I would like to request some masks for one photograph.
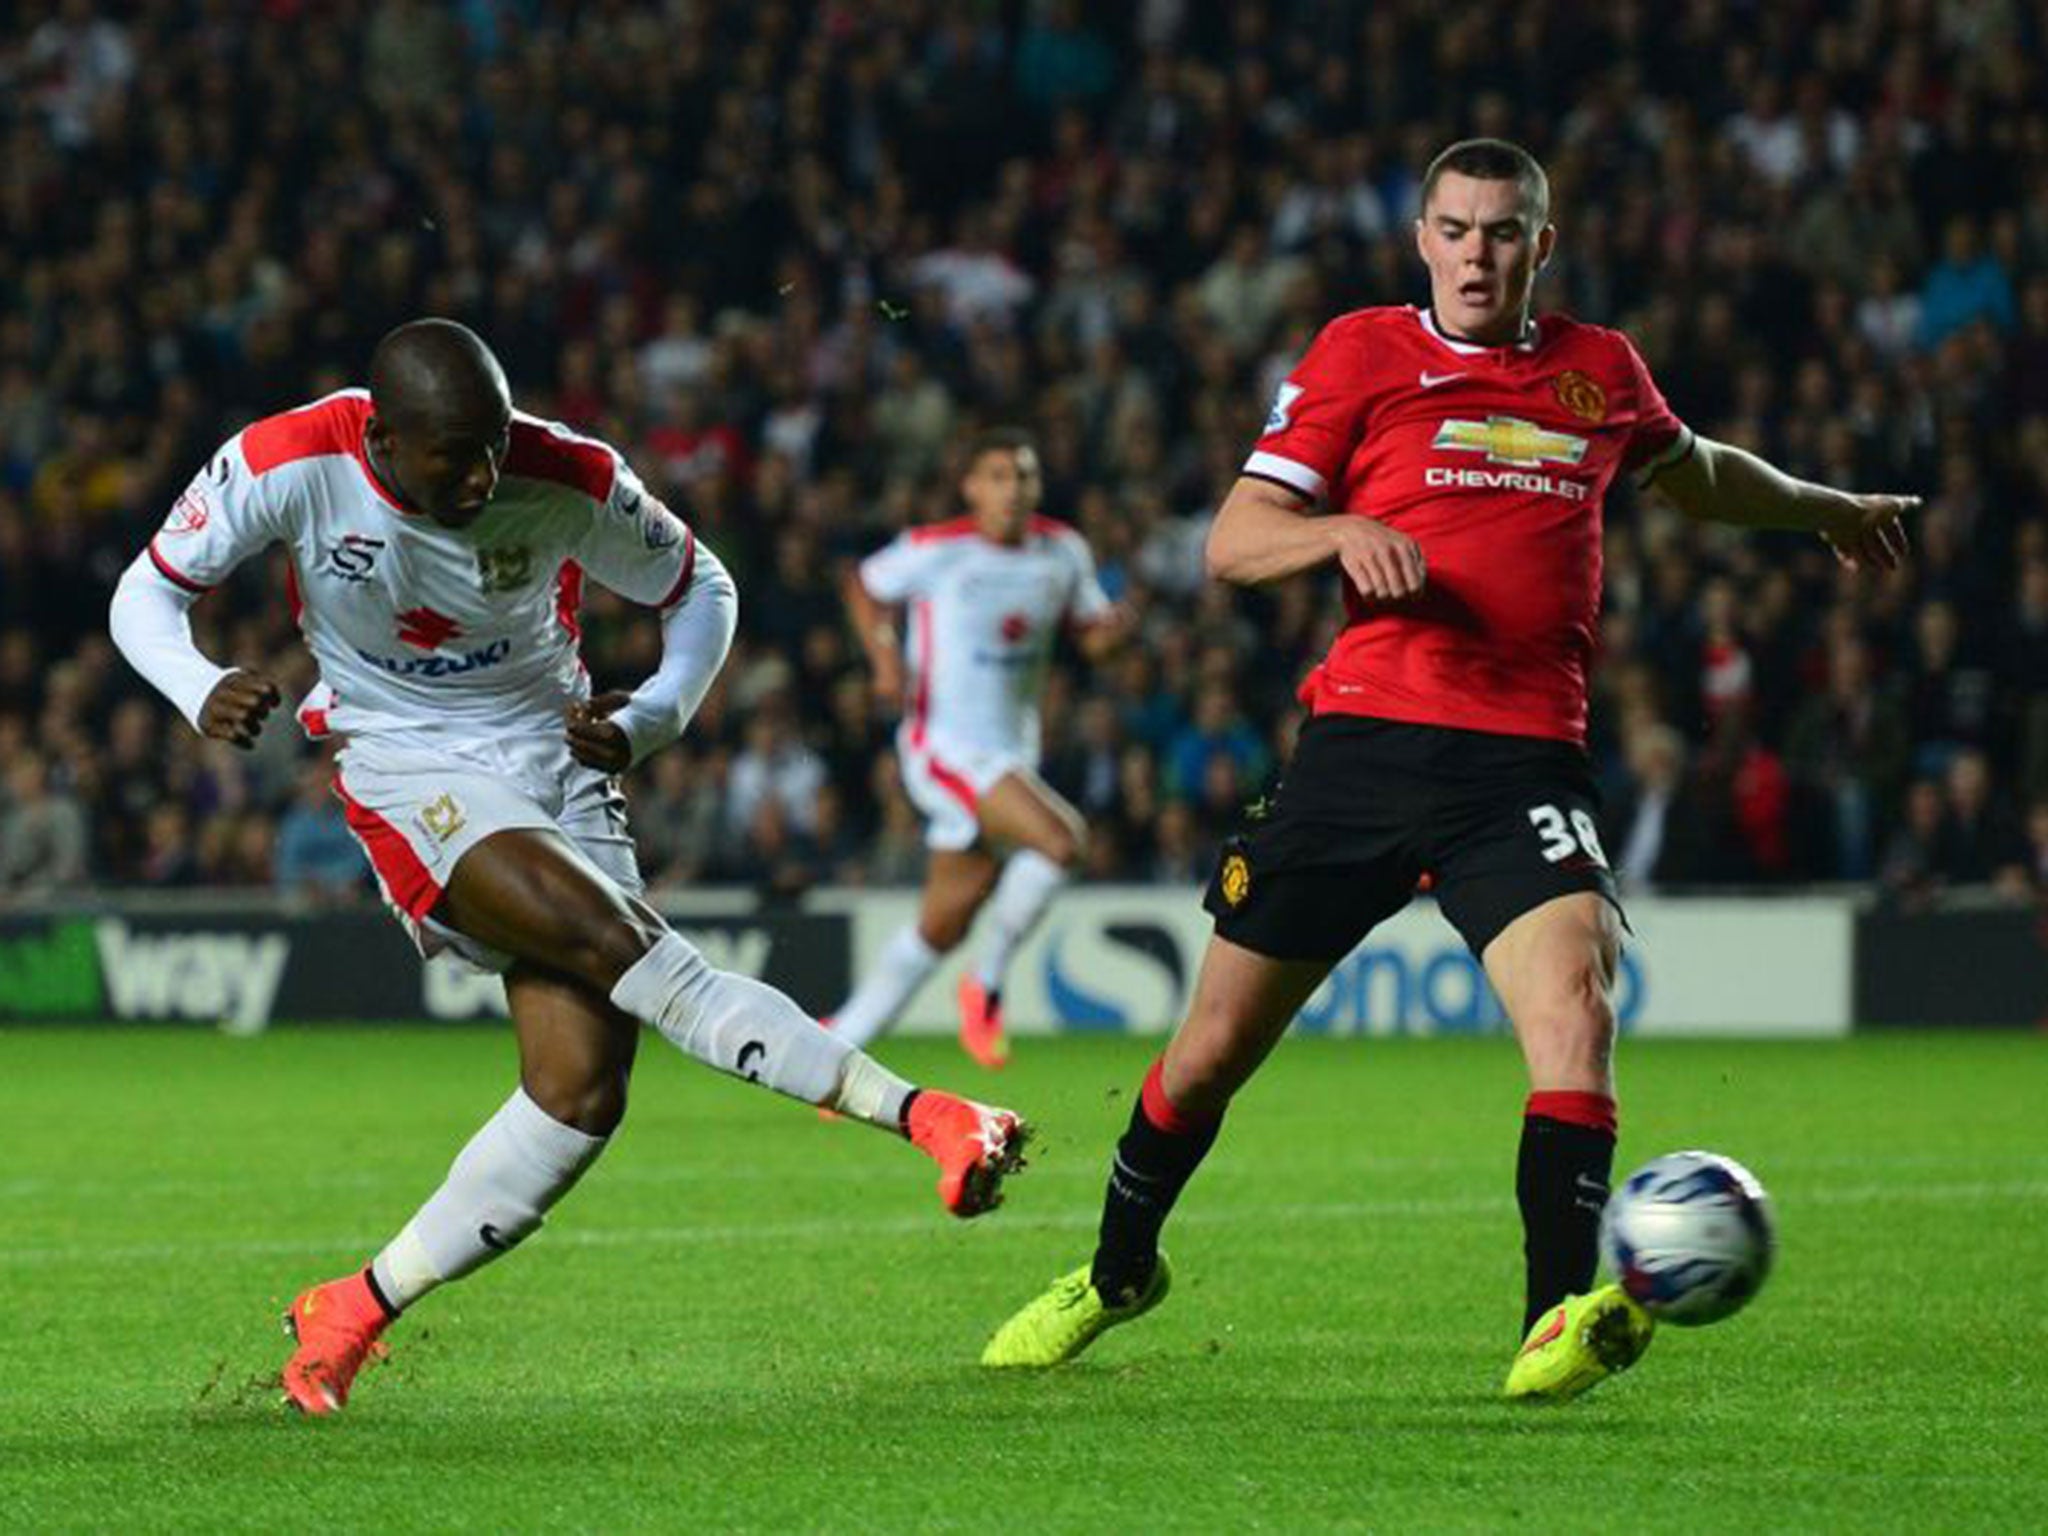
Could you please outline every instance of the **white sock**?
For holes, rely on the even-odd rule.
[[[463,1276],[500,1256],[541,1226],[544,1213],[563,1196],[604,1149],[608,1138],[591,1136],[548,1116],[522,1089],[516,1090],[457,1155],[443,1184],[372,1262],[377,1287],[392,1306],[402,1309],[437,1286]]]
[[[618,980],[610,995],[616,1006],[648,1023],[685,1053],[713,1067],[814,1105],[823,1105],[895,1130],[912,1085],[878,1067],[835,1031],[824,1030],[785,995],[757,980],[712,969],[692,946],[673,932],[666,934]]]
[[[864,1046],[889,1027],[938,964],[942,955],[925,942],[913,922],[899,930],[888,942],[876,964],[833,1018],[832,1033],[856,1048]]]
[[[1043,916],[1054,894],[1068,881],[1066,869],[1034,850],[1024,848],[1008,858],[987,908],[988,937],[978,967],[979,980],[988,992],[999,992],[1010,959]]]

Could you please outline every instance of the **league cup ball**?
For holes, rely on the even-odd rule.
[[[1659,1157],[1631,1174],[1613,1193],[1602,1218],[1601,1245],[1604,1260],[1627,1293],[1658,1321],[1697,1326],[1719,1320],[1739,1311],[1760,1288],[1770,1270],[1776,1240],[1768,1197],[1757,1179],[1737,1161],[1710,1152],[1690,1150]]]

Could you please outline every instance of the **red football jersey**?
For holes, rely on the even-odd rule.
[[[1426,310],[1403,306],[1356,310],[1327,325],[1283,384],[1245,471],[1325,501],[1333,514],[1375,517],[1416,540],[1427,564],[1426,586],[1418,597],[1396,604],[1374,602],[1346,583],[1348,625],[1300,690],[1311,713],[1345,713],[1514,735],[1584,741],[1588,669],[1598,621],[1602,563],[1601,499],[1619,469],[1650,473],[1689,452],[1692,440],[1624,334],[1557,315],[1541,316],[1517,346],[1484,347],[1448,338]]]

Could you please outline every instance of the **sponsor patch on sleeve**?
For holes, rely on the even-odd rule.
[[[1292,408],[1304,393],[1303,387],[1289,382],[1283,382],[1279,387],[1265,424],[1263,435],[1270,435],[1284,430],[1290,425]]]

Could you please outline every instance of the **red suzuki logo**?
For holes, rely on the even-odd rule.
[[[424,605],[397,615],[399,640],[403,643],[425,651],[435,651],[462,633],[460,626],[452,619]]]

